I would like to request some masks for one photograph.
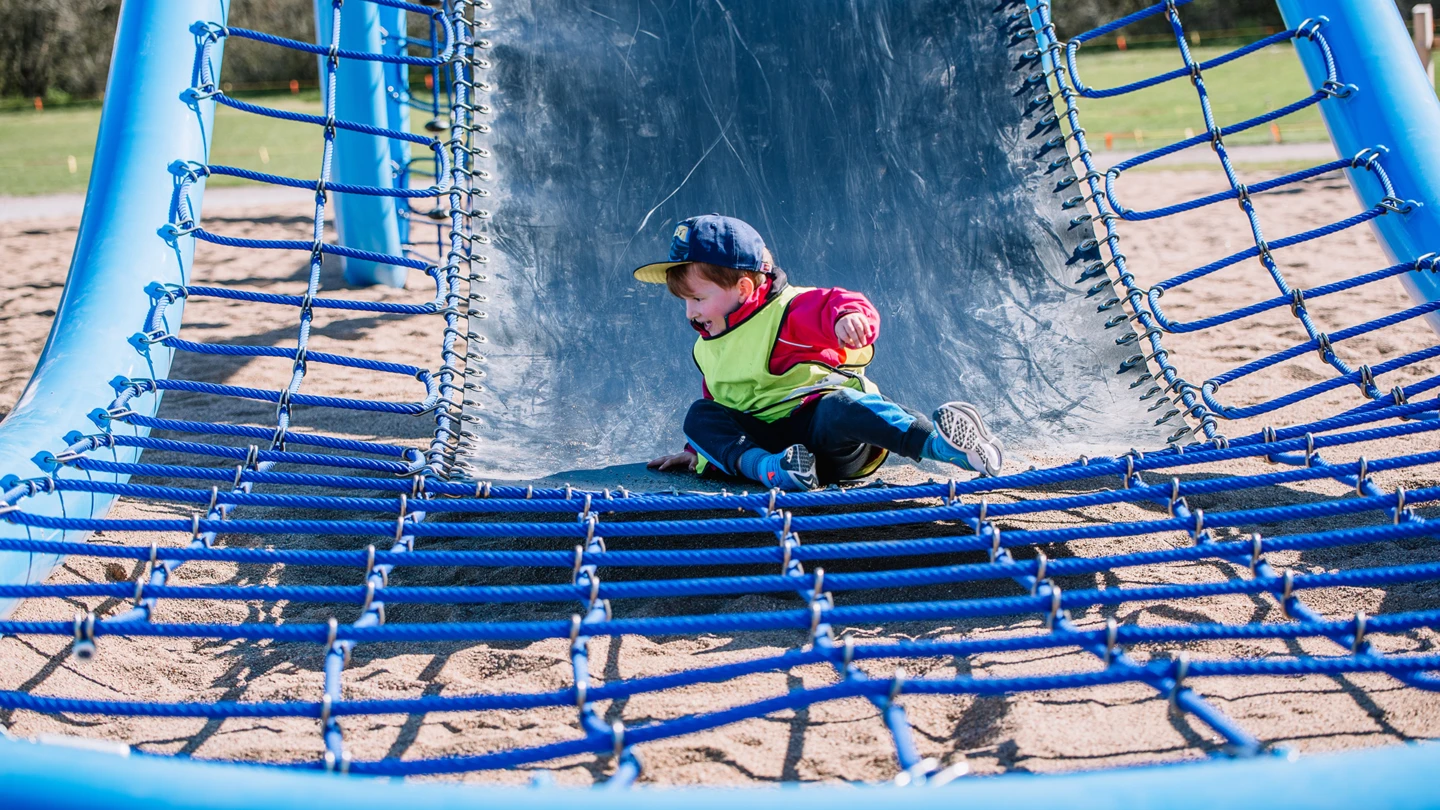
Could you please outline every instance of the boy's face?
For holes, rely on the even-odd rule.
[[[708,336],[714,337],[728,330],[727,316],[736,310],[754,291],[754,284],[748,279],[741,279],[736,287],[727,289],[716,284],[691,270],[687,278],[690,294],[684,297],[687,319],[705,331]]]

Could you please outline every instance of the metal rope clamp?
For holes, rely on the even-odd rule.
[[[1188,654],[1183,651],[1177,655],[1175,660],[1176,668],[1173,676],[1174,684],[1169,696],[1170,709],[1174,714],[1179,714],[1178,698],[1183,688],[1182,684],[1188,672],[1189,663]]]
[[[572,652],[577,651],[583,621],[581,616],[578,614],[572,614],[570,632],[569,631],[570,648]]]
[[[74,638],[71,649],[71,656],[81,662],[87,662],[93,659],[96,653],[95,632],[96,617],[93,611],[76,612],[73,625]]]
[[[1192,538],[1197,545],[1203,542],[1202,538],[1205,536],[1204,521],[1204,510],[1198,508],[1193,511],[1194,517],[1194,524],[1190,531]]]
[[[1056,625],[1057,619],[1061,618],[1062,590],[1059,585],[1050,584],[1051,592],[1051,603],[1045,626],[1047,630],[1053,630]]]
[[[887,698],[887,702],[893,704],[902,691],[906,678],[906,673],[903,667],[896,669],[891,682],[891,686]]]
[[[1171,492],[1168,504],[1169,513],[1171,517],[1176,517],[1176,505],[1189,507],[1180,494],[1180,482],[1178,477],[1172,477],[1171,484]]]
[[[1036,595],[1041,584],[1045,581],[1048,559],[1043,550],[1036,550],[1037,565],[1033,583],[1030,592],[1032,596]]]
[[[1282,593],[1280,601],[1280,607],[1283,616],[1288,619],[1293,618],[1290,613],[1289,608],[1289,603],[1293,595],[1294,576],[1292,570],[1287,569],[1283,575]]]
[[[780,545],[782,552],[782,559],[781,574],[785,576],[792,561],[792,555],[794,548],[800,545],[799,536],[788,531],[789,520],[786,520],[786,531],[782,532],[781,536]]]
[[[397,546],[403,542],[403,538],[406,518],[407,518],[408,502],[407,496],[402,492],[399,496],[399,509],[397,517],[394,542]]]
[[[819,600],[810,602],[811,621],[809,631],[807,635],[807,644],[814,644],[816,641],[818,630],[822,622],[823,616],[825,609],[825,604]]]
[[[1367,621],[1366,614],[1362,611],[1355,612],[1355,629],[1353,634],[1354,638],[1351,647],[1351,655],[1360,655],[1365,646],[1365,636]]]
[[[1276,440],[1276,432],[1274,428],[1270,426],[1265,426],[1262,430],[1262,442],[1266,444],[1273,444]],[[1273,454],[1267,453],[1264,457],[1265,461],[1270,464],[1278,464]]]

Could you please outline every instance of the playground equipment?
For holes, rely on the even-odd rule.
[[[1371,475],[1437,462],[1436,375],[1394,386],[1389,380],[1440,355],[1434,343],[1372,365],[1345,355],[1346,340],[1437,314],[1440,186],[1439,108],[1419,66],[1394,7],[1377,2],[1281,2],[1289,29],[1206,63],[1190,55],[1177,2],[1160,4],[1061,43],[1046,3],[797,3],[603,10],[557,0],[318,3],[319,45],[226,26],[225,4],[125,4],[83,228],[55,329],[20,404],[0,426],[0,600],[108,597],[134,602],[119,613],[0,623],[0,633],[72,637],[77,658],[102,654],[105,635],[308,643],[325,650],[321,699],[254,702],[103,701],[0,691],[0,709],[145,717],[316,717],[325,754],[261,771],[141,757],[133,770],[97,753],[0,740],[0,787],[23,803],[141,806],[163,792],[170,805],[302,806],[338,784],[288,769],[405,776],[513,768],[589,752],[615,760],[606,785],[623,789],[645,772],[637,747],[777,711],[856,696],[870,700],[889,731],[898,785],[936,788],[904,801],[1015,805],[1091,788],[1144,802],[1205,806],[1223,782],[1229,802],[1271,803],[1275,783],[1295,802],[1350,801],[1373,789],[1400,804],[1434,803],[1423,776],[1440,755],[1425,747],[1345,755],[1334,764],[1263,757],[1265,743],[1192,687],[1206,677],[1383,671],[1411,689],[1436,690],[1440,656],[1383,654],[1372,639],[1440,626],[1440,608],[1327,618],[1304,601],[1315,588],[1395,586],[1440,579],[1437,562],[1307,573],[1273,568],[1266,555],[1434,536],[1416,509],[1440,501],[1440,486],[1382,491]],[[1071,447],[1082,437],[1151,447],[987,479],[814,492],[643,492],[532,481],[555,472],[632,462],[674,431],[664,420],[693,395],[665,382],[683,371],[683,334],[663,331],[623,271],[652,253],[678,217],[708,206],[756,220],[805,282],[854,285],[886,301],[894,392],[917,401],[939,399],[956,378],[987,402],[1006,436]],[[1249,761],[972,785],[922,753],[902,706],[904,696],[1079,689],[1123,681],[1143,684],[1219,738],[1213,752]],[[575,682],[559,691],[347,701],[341,687],[357,643],[569,639]],[[580,729],[573,739],[512,749],[418,759],[352,757],[342,717],[575,706]],[[1098,165],[1083,130],[1083,98],[1132,92],[1161,81],[1192,81],[1208,131],[1107,168]],[[739,633],[792,628],[804,646],[780,655],[599,684],[591,681],[588,642],[597,636]],[[1242,208],[1255,246],[1145,286],[1120,249],[1121,223],[1232,200]],[[326,148],[317,180],[279,177],[212,163],[208,150],[214,104],[314,125]],[[324,114],[289,113],[227,96],[218,85],[224,43],[235,36],[315,53],[321,62]],[[216,174],[315,190],[313,241],[244,240],[210,229],[202,214],[205,179]],[[839,681],[705,713],[631,725],[596,712],[595,703],[816,663],[834,664]],[[1292,42],[1314,84],[1313,94],[1236,125],[1216,121],[1203,80],[1208,68]],[[1315,104],[1322,109],[1342,159],[1246,187],[1233,169],[1224,138]],[[429,318],[439,355],[434,370],[311,349],[308,323],[321,307]],[[1208,380],[1189,379],[1165,337],[1288,307],[1309,339]],[[1157,14],[1171,20],[1182,62],[1174,72],[1113,89],[1085,86],[1081,44]],[[1062,648],[1092,651],[1099,669],[1015,678],[871,676],[865,661]],[[180,326],[185,300],[203,296],[265,302],[299,312],[294,347],[235,346],[189,340]],[[189,271],[196,241],[309,255],[309,283],[295,295],[191,284]],[[1125,171],[1190,146],[1215,151],[1231,188],[1199,200],[1146,212],[1123,205]],[[1307,290],[1281,272],[1275,253],[1369,221],[1393,256],[1393,266]],[[1285,620],[1237,624],[1079,624],[1071,612],[1126,602],[1177,602],[1223,594],[1270,595]],[[1343,169],[1365,210],[1310,232],[1267,239],[1257,213],[1265,192]],[[156,623],[159,599],[352,604],[360,618],[319,623]],[[1247,261],[1275,280],[1274,298],[1186,323],[1166,314],[1164,293]],[[173,585],[172,572],[195,559],[364,569],[360,585]],[[860,644],[838,629],[850,624],[1027,615],[1043,617],[1046,633]],[[293,429],[296,407],[393,413],[435,420],[434,440],[419,448]],[[292,379],[281,391],[168,377],[175,352],[289,359]],[[386,624],[386,604],[579,603],[556,620]],[[1331,656],[1134,659],[1126,647],[1232,639],[1330,639]],[[1137,588],[1062,588],[1057,578],[1201,559],[1235,564],[1240,577]],[[1311,315],[1333,294],[1399,277],[1415,306],[1327,335]],[[525,566],[571,572],[568,585],[390,586],[396,568]],[[790,592],[804,607],[762,612],[625,616],[626,600]],[[1354,497],[1243,510],[1200,511],[1186,499],[1324,479],[1354,487]],[[309,364],[339,364],[415,385],[412,401],[327,397],[301,391]],[[275,403],[274,425],[224,424],[159,413],[165,390]],[[423,274],[436,288],[428,304],[374,303],[321,294],[324,256],[343,258],[350,282],[399,285]],[[1335,373],[1328,380],[1246,405],[1231,396],[1247,377],[1315,352]],[[1002,531],[1001,521],[1096,504],[1162,503],[1164,518]],[[1342,388],[1354,388],[1354,406],[1325,419],[1227,436],[1224,427]],[[1011,579],[1015,596],[845,604],[865,591]],[[1141,537],[1183,531],[1191,543],[1130,554],[1049,558],[1035,548],[1085,538]],[[65,554],[149,562],[133,583],[45,584]],[[371,784],[338,783],[358,804],[476,801],[464,788]],[[1413,453],[1329,464],[1321,452],[1390,437],[1413,437]],[[551,538],[552,548],[429,550],[425,538]],[[1260,457],[1290,466],[1272,473],[1180,479],[1196,465]],[[185,505],[191,518],[107,518],[116,497]],[[262,546],[259,537],[323,534],[365,537],[352,551]],[[841,561],[967,554],[958,564],[836,572]],[[1372,525],[1239,533],[1238,528],[1375,514]],[[409,97],[407,67],[431,71],[436,91],[426,104]],[[165,544],[126,545],[90,533],[148,531]],[[247,518],[247,507],[303,508],[323,516]],[[506,801],[572,802],[577,794],[547,787]],[[1100,480],[1108,486],[1058,497],[1037,488]],[[666,537],[727,537],[704,549],[668,547]],[[864,530],[925,526],[916,538],[874,539]],[[188,464],[146,462],[144,449],[187,456]],[[873,801],[873,793],[821,792],[822,801]],[[404,14],[427,21],[429,40],[411,39]],[[768,790],[742,800],[776,806],[794,796]],[[430,115],[420,136],[406,122],[417,103]],[[685,796],[697,804],[737,800],[718,793]],[[685,566],[683,579],[634,571]],[[766,576],[717,567],[778,566]],[[609,332],[576,325],[599,312]],[[671,801],[642,791],[626,804]],[[339,243],[324,238],[332,205]],[[234,784],[222,797],[193,785]]]

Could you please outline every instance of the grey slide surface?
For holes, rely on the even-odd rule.
[[[1120,346],[1098,307],[1112,292],[1085,297],[1093,281],[1077,282],[1085,265],[1099,259],[1089,224],[1070,222],[1084,208],[1061,209],[1078,187],[1057,188],[1072,169],[1052,164],[1062,150],[1044,145],[1060,131],[1042,124],[1051,108],[1026,109],[1040,89],[1022,86],[1037,65],[1015,66],[1029,44],[1011,42],[1002,17],[986,1],[806,0],[779,2],[536,0],[495,5],[481,79],[491,84],[486,170],[491,239],[470,330],[485,337],[477,368],[461,472],[468,476],[514,480],[633,464],[682,447],[682,415],[701,390],[682,304],[661,287],[632,281],[633,267],[665,258],[676,221],[715,211],[754,223],[795,285],[841,287],[866,293],[881,313],[882,328],[871,376],[888,396],[924,411],[952,398],[973,401],[1007,443],[1019,449],[1158,444],[1180,424],[1178,419],[1159,427],[1130,387],[1140,372],[1117,373],[1135,346]]]

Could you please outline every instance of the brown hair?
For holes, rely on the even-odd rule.
[[[758,288],[763,281],[764,273],[757,271],[747,271],[701,262],[690,262],[669,268],[666,272],[666,285],[671,294],[680,298],[688,297],[692,292],[690,281],[692,269],[704,279],[725,289],[734,289],[742,278],[749,278]],[[773,265],[773,259],[767,248],[762,253],[763,267],[768,271]]]

